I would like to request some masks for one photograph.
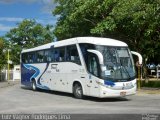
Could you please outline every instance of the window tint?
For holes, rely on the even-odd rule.
[[[24,63],[28,63],[28,57],[27,53],[23,53],[22,56],[22,62]]]
[[[37,54],[37,62],[42,63],[40,62],[44,62],[44,51],[38,51]]]
[[[53,56],[51,48],[50,50],[45,50],[44,55],[44,60],[45,62],[49,62],[53,61],[52,55]]]
[[[32,52],[30,53],[23,53],[22,56],[22,62],[25,63],[34,63],[36,59],[35,54],[36,53]]]
[[[92,54],[91,53],[88,57],[87,68],[90,73],[98,77],[99,76],[98,69],[99,69],[98,60],[96,56]]]
[[[84,58],[89,74],[90,73],[98,77],[100,76],[100,72],[99,74],[100,68],[97,56],[94,54],[87,52],[88,49],[92,49],[95,50],[95,45],[91,44],[81,43],[79,44],[80,46],[81,51],[83,55],[83,59]]]
[[[54,61],[56,62],[65,61],[65,47],[60,47],[62,48],[56,48],[54,51]]]
[[[22,62],[25,63],[39,63],[48,62],[52,62],[54,60],[53,55],[54,57],[53,50],[54,49],[49,49],[45,50],[37,51],[34,52],[22,53]]]
[[[66,61],[70,61],[75,62],[79,64],[80,64],[80,60],[79,56],[76,45],[71,45],[73,46],[67,46],[66,57]]]
[[[61,47],[53,49],[49,49],[37,51],[34,52],[22,53],[22,62],[25,63],[36,63],[51,62],[66,62],[66,61],[70,62],[74,62],[78,64],[80,64],[80,59],[76,45],[72,45],[65,47]]]
[[[36,58],[34,53],[28,53],[28,62],[30,63],[34,63],[36,59]]]
[[[87,58],[88,55],[87,49],[88,51],[88,49],[92,49],[95,50],[95,45],[91,44],[83,43],[78,44],[80,45],[80,48],[84,59],[87,66],[87,60],[88,56]]]

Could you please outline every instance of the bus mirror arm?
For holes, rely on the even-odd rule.
[[[142,55],[140,53],[133,51],[131,51],[131,53],[137,56],[138,56],[138,60],[140,65],[142,65]]]
[[[96,50],[88,49],[87,51],[91,53],[93,53],[97,55],[99,60],[100,65],[104,65],[103,57],[102,53]]]

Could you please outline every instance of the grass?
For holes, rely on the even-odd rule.
[[[160,80],[156,80],[148,81],[150,80],[146,81],[144,80],[142,81],[141,82],[141,87],[145,87],[156,88],[160,88]]]

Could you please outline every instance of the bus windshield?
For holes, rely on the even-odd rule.
[[[100,51],[102,53],[104,61],[103,69],[101,75],[102,79],[109,80],[120,81],[132,79],[135,77],[135,71],[132,56],[128,48],[126,47],[116,47],[106,46],[96,45],[96,50]]]

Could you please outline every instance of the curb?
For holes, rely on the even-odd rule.
[[[139,93],[152,94],[160,94],[160,88],[154,88],[146,87],[142,87],[139,91],[138,89]]]
[[[160,95],[160,90],[138,90],[137,93],[137,95],[148,95],[146,94],[151,95]]]

